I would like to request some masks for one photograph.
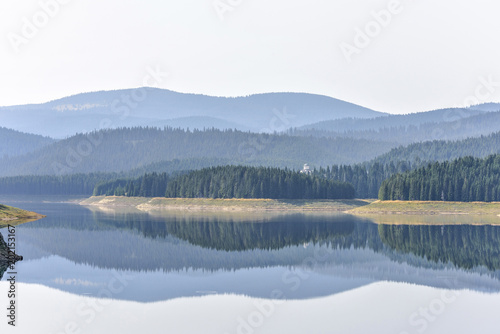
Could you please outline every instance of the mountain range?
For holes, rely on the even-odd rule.
[[[123,172],[129,175],[137,175],[144,171],[164,171],[169,172],[229,164],[258,165],[299,169],[305,162],[315,167],[337,164],[354,164],[375,161],[389,163],[442,160],[467,155],[481,156],[499,152],[500,103],[488,103],[467,108],[451,108],[404,115],[391,115],[325,96],[299,93],[273,93],[231,98],[179,93],[155,88],[144,88],[79,94],[37,105],[0,107],[0,153],[0,176],[33,175],[54,175],[99,172]]]
[[[236,129],[244,131],[263,132],[282,131],[292,127],[298,127],[312,123],[349,117],[360,118],[373,118],[387,114],[326,96],[301,93],[270,93],[231,98],[179,93],[163,89],[151,88],[138,88],[121,90],[84,93],[67,97],[41,104],[21,105],[0,108],[0,124],[5,127],[20,131],[61,139],[75,134],[110,128],[144,126],[166,126],[201,129],[214,127],[220,129]]]

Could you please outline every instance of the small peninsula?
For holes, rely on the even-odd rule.
[[[41,219],[45,217],[45,216],[37,213],[16,208],[0,204],[0,228],[6,227],[9,225],[16,225]]]

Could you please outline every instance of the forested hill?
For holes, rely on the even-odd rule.
[[[438,161],[445,161],[467,156],[471,156],[481,158],[500,153],[500,133],[496,133],[491,135],[477,138],[471,138],[459,141],[430,141],[397,148],[369,162],[352,165],[335,165],[324,168],[319,168],[315,173],[320,176],[330,179],[348,182],[354,185],[357,198],[374,198],[378,197],[378,191],[383,181],[397,173],[402,173],[422,167],[426,166],[430,163]]]
[[[379,194],[379,199],[386,200],[459,201],[469,202],[476,201],[500,201],[500,155],[493,155],[483,159],[468,157],[461,158],[450,162],[434,163],[410,172],[394,175],[382,183]]]
[[[389,152],[369,162],[347,166],[336,166],[336,165],[318,170],[317,174],[336,180],[346,181],[353,184],[356,190],[356,196],[359,198],[374,198],[378,197],[378,191],[383,181],[397,173],[402,173],[422,167],[436,161],[440,162],[468,156],[483,158],[493,154],[500,153],[500,133],[496,133],[490,135],[458,141],[431,141],[404,146],[393,149]]]
[[[442,161],[454,159],[467,156],[471,156],[481,158],[494,154],[500,153],[500,132],[476,138],[472,138],[456,141],[449,141],[439,140],[413,144],[392,149],[391,151],[380,156],[373,161],[383,164],[393,163],[397,163],[401,161],[406,161],[412,163],[412,165],[420,165],[424,162]]]
[[[293,137],[285,135],[274,135],[254,134],[236,131],[209,130],[205,131],[189,131],[170,129],[135,128],[102,131],[89,136],[79,135],[54,144],[26,156],[0,160],[0,175],[26,175],[21,177],[0,178],[0,193],[9,194],[90,194],[96,183],[120,177],[132,178],[149,173],[173,173],[223,165],[238,165],[284,167],[297,170],[306,162],[319,168],[314,172],[316,176],[332,180],[351,183],[355,188],[357,198],[376,198],[381,184],[386,179],[396,173],[405,172],[425,165],[429,162],[446,160],[466,156],[483,157],[500,152],[500,133],[484,137],[457,141],[434,141],[415,144],[390,150],[390,144],[360,140]],[[88,143],[92,144],[90,153],[86,155],[73,155]],[[388,152],[369,162],[362,162],[376,156],[380,151]],[[33,178],[32,174],[49,175]],[[57,171],[66,176],[61,179]],[[88,177],[82,174],[92,173]]]
[[[126,171],[160,161],[179,159],[180,160],[201,158],[224,159],[231,164],[259,165],[300,169],[305,162],[313,166],[328,165],[335,163],[347,164],[361,162],[375,157],[390,150],[393,146],[388,143],[340,138],[336,139],[295,137],[284,135],[258,134],[229,130],[222,131],[218,130],[190,131],[168,128],[123,128],[112,130],[103,130],[86,134],[80,134],[58,142],[25,156],[0,160],[0,176],[31,175],[54,175],[99,172],[117,172]]]
[[[55,140],[51,138],[42,136],[25,133],[5,128],[6,127],[0,127],[0,158],[8,156],[16,156],[25,154],[33,152],[36,150],[55,142]]]
[[[148,174],[136,180],[118,180],[97,185],[94,191],[94,195],[117,195],[155,197],[164,195],[169,198],[260,198],[283,199],[350,199],[355,197],[354,187],[350,184],[307,175],[292,171],[275,168],[236,166],[222,166],[203,169],[170,179],[165,173],[159,174]]]

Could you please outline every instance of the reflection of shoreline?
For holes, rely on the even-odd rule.
[[[197,212],[249,212],[272,211],[303,211],[344,212],[368,204],[370,201],[360,200],[284,200],[262,199],[220,199],[198,198],[154,198],[132,197],[110,196],[96,196],[78,202],[78,204],[86,206],[93,206],[99,208],[125,208],[136,209],[145,212],[149,212],[153,211],[160,212],[182,211]]]
[[[302,214],[312,218],[323,219],[337,219],[341,217],[350,217],[354,220],[354,216],[345,214],[341,212],[315,211],[308,211],[304,212],[300,211],[233,211],[226,210],[222,211],[211,210],[213,211],[189,210],[168,210],[162,209],[142,211],[134,207],[114,206],[105,206],[91,205],[84,207],[92,212],[95,217],[112,217],[121,219],[127,215],[131,217],[133,215],[150,217],[154,221],[158,220],[173,219],[186,219],[190,220],[199,219],[203,221],[232,222],[249,223],[267,223],[273,221],[278,218],[283,220],[290,216]]]

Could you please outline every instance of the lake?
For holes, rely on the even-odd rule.
[[[5,314],[0,322],[0,333],[246,333],[371,333],[375,334],[452,333],[498,333],[500,301],[500,226],[454,225],[405,225],[403,220],[397,225],[378,225],[369,220],[347,215],[284,213],[254,214],[214,214],[184,213],[156,215],[128,210],[96,210],[50,198],[22,198],[0,198],[1,203],[48,215],[45,219],[16,226],[16,252],[25,258],[16,264],[16,328],[7,325],[9,278],[8,269],[0,270],[0,307]],[[0,232],[5,239],[8,231],[1,228]]]

